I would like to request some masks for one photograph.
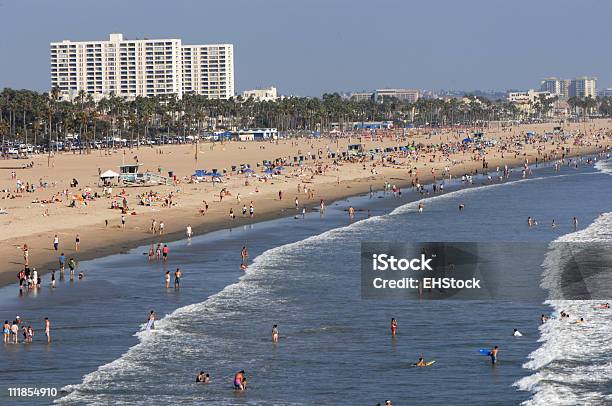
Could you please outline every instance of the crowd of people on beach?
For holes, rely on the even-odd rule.
[[[565,146],[545,149],[555,139],[529,138],[521,134],[496,143],[482,144],[478,149],[457,139],[433,145],[413,144],[414,149],[393,151],[381,156],[368,155],[339,159],[340,151],[333,151],[332,147],[305,154],[311,165],[294,165],[287,160],[280,161],[294,171],[286,176],[302,179],[297,184],[297,193],[293,201],[295,211],[305,217],[308,206],[316,202],[315,188],[308,182],[317,176],[339,171],[339,167],[347,163],[359,164],[372,175],[377,176],[379,167],[392,167],[400,169],[409,177],[412,189],[421,196],[434,195],[444,193],[444,180],[452,177],[453,170],[469,162],[482,162],[482,170],[466,171],[460,178],[461,182],[468,185],[474,184],[477,174],[486,175],[486,184],[509,179],[513,171],[507,167],[496,168],[496,175],[489,174],[486,153],[494,151],[502,155],[520,157],[524,144],[541,143],[538,149],[540,161],[556,159],[555,165],[574,164],[574,160],[568,159],[570,148]],[[18,274],[20,296],[43,288],[42,276],[34,267],[30,267],[30,254],[28,244],[23,244],[24,267]],[[246,204],[238,192],[233,200],[229,184],[218,193],[219,203],[230,200],[234,206],[229,207],[230,221],[237,220],[236,212],[241,213],[241,218],[247,220],[255,218],[255,198]],[[20,331],[26,344],[34,341],[34,330],[31,323],[26,324],[17,315],[12,322],[6,321],[3,326],[3,342],[18,344]],[[159,204],[166,209],[177,206],[179,190],[160,192],[151,190],[135,196],[137,204],[148,206]],[[64,280],[65,265],[69,267],[69,279],[73,282],[78,265],[74,256],[66,257],[61,248],[60,234],[54,233],[52,241],[52,251],[58,256],[60,281]],[[126,229],[126,215],[137,213],[130,210],[128,202],[129,194],[124,190],[114,196],[112,189],[105,187],[103,196],[112,199],[110,207],[121,210],[120,229]],[[52,198],[49,202],[59,202],[71,198],[71,203],[92,201],[102,196],[89,188],[83,188],[77,193],[82,198],[73,198],[76,194],[66,190]],[[149,261],[168,261],[170,248],[164,243],[151,244],[147,256]],[[245,370],[240,370],[231,378],[234,390],[243,391],[247,389],[247,379]],[[166,223],[158,217],[152,219],[149,231],[154,237],[166,234]],[[383,190],[396,198],[402,198],[402,186],[385,179]],[[24,185],[19,179],[16,184],[15,194],[32,193],[37,189],[28,181]],[[196,375],[196,383],[210,384],[214,381],[210,372],[200,370]],[[497,365],[500,349],[499,345],[492,345],[486,352],[493,365]],[[248,248],[244,246],[240,253],[241,257],[240,270],[247,271],[249,262]],[[178,266],[173,273],[175,290],[180,290],[184,273]],[[437,171],[431,166],[428,170],[414,166],[424,162],[429,164],[444,163],[445,168]],[[422,356],[412,364],[416,367],[430,367],[434,362]],[[244,185],[250,185],[249,181],[267,182],[277,174],[257,178],[247,175]],[[274,344],[278,344],[280,339],[278,324],[272,324],[271,339]],[[45,317],[44,328],[47,343],[51,342],[51,322]],[[529,160],[525,157],[521,175],[522,179],[530,176]],[[150,310],[146,329],[153,330],[156,318],[155,312]],[[398,322],[394,317],[391,322],[391,335],[396,338],[398,331]],[[167,269],[164,274],[164,284],[167,289],[171,287],[171,273]],[[209,211],[209,202],[202,199],[202,206],[198,211],[203,216]],[[80,251],[81,237],[77,233],[74,239],[74,254]],[[55,268],[49,275],[51,289],[56,288]],[[184,228],[187,238],[193,238],[193,227],[189,224]],[[283,201],[288,191],[278,190],[278,201]],[[351,206],[347,210],[349,217],[353,220],[357,211]],[[539,223],[530,216],[527,221],[529,227],[535,227]],[[418,203],[418,213],[424,212],[426,205],[422,201]],[[522,337],[523,333],[515,328],[511,336]],[[320,213],[325,210],[325,201],[321,199],[319,205]],[[318,163],[316,158],[332,160],[329,164]],[[578,229],[578,218],[574,216],[572,223],[574,228]],[[79,182],[74,178],[70,188],[78,188]],[[46,188],[49,184],[40,179],[40,188]],[[547,322],[549,316],[541,315],[541,323]],[[560,319],[567,320],[570,316],[562,312]],[[82,270],[78,275],[79,281],[86,276]],[[256,186],[253,195],[257,198],[259,190]],[[462,211],[466,208],[462,202],[458,209]],[[556,227],[555,219],[551,219],[551,227]],[[584,323],[585,319],[579,318],[575,323]],[[294,193],[289,194],[289,206]],[[410,142],[407,138],[397,142]],[[384,405],[391,405],[391,401],[387,400]],[[109,219],[104,224],[109,226]],[[519,142],[523,145],[517,148]]]

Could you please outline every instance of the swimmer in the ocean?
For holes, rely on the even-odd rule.
[[[423,367],[427,366],[427,364],[424,358],[420,357],[418,361],[414,365],[418,367]]]
[[[518,337],[524,336],[523,335],[523,334],[515,328],[513,332],[513,336]]]
[[[610,309],[610,305],[609,303],[605,303],[600,305],[594,307],[594,308],[599,309]]]
[[[197,375],[196,378],[196,382],[199,383],[204,383],[206,384],[211,382],[211,379],[209,373],[205,373],[204,371],[200,371]]]
[[[247,382],[245,376],[245,372],[246,371],[242,370],[235,374],[233,384],[234,384],[234,388],[235,390],[239,390],[241,391],[246,389]]]

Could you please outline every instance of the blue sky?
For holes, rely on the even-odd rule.
[[[204,43],[227,42],[235,44],[236,91],[275,84],[282,94],[319,95],[323,92],[362,90],[384,87],[412,87],[429,89],[500,90],[537,87],[541,78],[552,75],[561,77],[598,76],[598,88],[612,86],[612,2],[605,0],[403,0],[215,0],[0,0],[0,86],[44,90],[49,88],[49,42],[65,39],[80,40],[105,40],[110,32],[122,32],[129,38],[179,37],[186,43]]]

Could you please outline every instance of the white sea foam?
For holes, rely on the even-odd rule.
[[[608,159],[604,160],[600,160],[595,164],[595,168],[604,173],[612,175],[612,161],[611,159]]]
[[[564,300],[550,300],[546,302],[554,309],[555,318],[548,321],[540,327],[540,347],[531,353],[523,367],[535,372],[514,383],[518,389],[533,392],[532,398],[523,404],[530,406],[551,405],[595,405],[612,404],[612,396],[609,392],[612,376],[612,309],[594,309],[602,302],[589,300],[574,301]],[[551,249],[543,264],[544,269],[543,286],[550,290],[556,289],[561,281],[559,273],[567,259],[567,253],[563,251],[563,245],[572,242],[612,242],[612,213],[605,213],[599,217],[586,229],[562,236],[551,244]],[[558,314],[562,311],[569,313],[569,319],[560,319]],[[586,322],[578,324],[575,321],[583,317]]]

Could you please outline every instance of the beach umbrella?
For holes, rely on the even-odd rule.
[[[286,169],[282,166],[278,166],[274,169],[276,170],[280,170],[278,171],[283,170]]]
[[[254,172],[252,169],[248,168],[246,169],[244,169],[243,172],[246,173],[250,173]]]

